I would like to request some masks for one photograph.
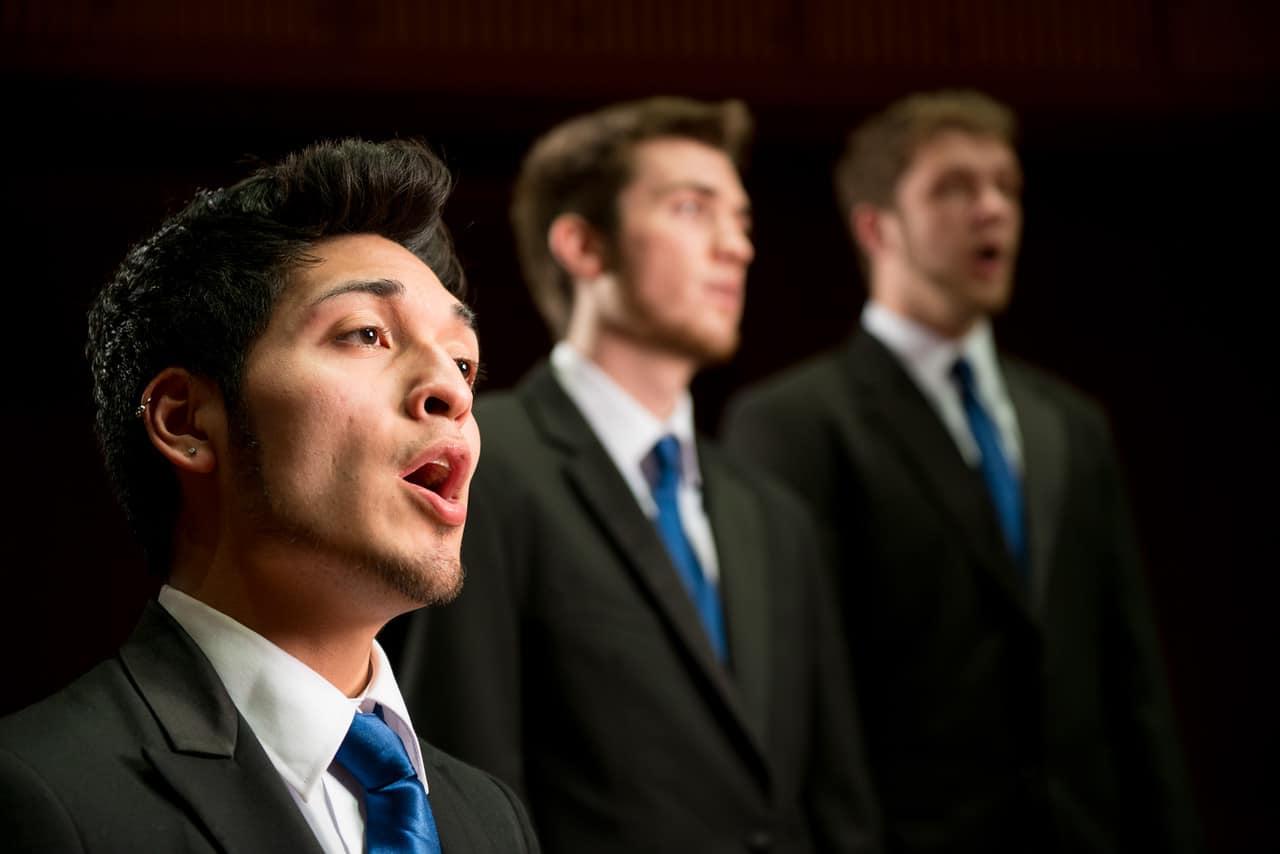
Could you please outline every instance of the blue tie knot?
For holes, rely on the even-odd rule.
[[[967,359],[960,357],[954,363],[951,370],[952,376],[956,379],[960,386],[962,393],[969,395],[974,394],[974,378],[972,368]]]
[[[680,442],[674,435],[666,434],[655,445],[652,452],[656,465],[657,476],[655,485],[656,489],[668,489],[673,488],[678,484],[682,469],[682,462]]]
[[[350,728],[335,758],[367,790],[380,790],[394,783],[414,777],[416,773],[400,738],[378,713],[357,713],[354,717]]]
[[[364,788],[366,850],[371,854],[389,854],[393,852],[414,852],[418,854],[440,854],[441,850],[436,827],[424,787],[419,779],[401,739],[384,720],[382,707],[378,706],[373,714],[357,713],[334,759]]]

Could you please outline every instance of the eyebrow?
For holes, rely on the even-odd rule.
[[[382,299],[390,299],[402,296],[405,292],[405,286],[400,281],[392,279],[375,279],[373,280],[354,280],[345,282],[334,287],[322,294],[312,301],[313,307],[331,299],[350,293],[366,293]],[[456,301],[453,305],[453,314],[474,331],[476,324],[476,314],[469,306]]]
[[[476,314],[470,307],[460,302],[458,302],[453,305],[454,314],[470,328],[474,331],[476,327]]]
[[[665,196],[672,193],[687,190],[692,191],[700,195],[711,197],[718,197],[722,194],[716,187],[693,179],[680,179],[658,186],[654,191],[657,196]],[[749,198],[744,203],[736,209],[736,213],[749,215],[753,212]]]
[[[405,290],[404,286],[400,281],[389,279],[379,279],[375,280],[356,280],[345,282],[325,292],[312,301],[313,307],[329,300],[350,293],[367,293],[385,299],[402,296]]]

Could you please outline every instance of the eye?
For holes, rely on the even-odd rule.
[[[934,188],[934,196],[941,199],[948,199],[972,196],[976,194],[976,182],[973,176],[965,172],[948,172],[939,179]]]
[[[342,343],[368,348],[373,348],[383,346],[389,346],[389,336],[385,329],[375,326],[366,326],[349,331],[338,336],[337,340]]]
[[[1022,191],[1022,183],[1020,178],[1014,177],[1002,177],[997,180],[997,186],[1002,193],[1007,197],[1011,199],[1017,199],[1021,197]]]
[[[465,380],[471,385],[474,386],[481,371],[478,362],[464,357],[465,358],[456,358],[455,362]]]
[[[683,197],[676,200],[673,205],[673,209],[676,213],[681,215],[696,216],[701,214],[706,209],[706,205],[702,198],[694,197]]]

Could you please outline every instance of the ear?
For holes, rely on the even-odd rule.
[[[573,281],[596,278],[606,269],[605,242],[599,231],[580,215],[573,213],[566,213],[555,217],[548,230],[548,244],[551,254]]]
[[[170,367],[159,373],[146,387],[140,412],[148,437],[153,445],[180,473],[207,474],[215,470],[217,462],[216,447],[226,447],[220,440],[226,429],[226,413],[221,394],[213,383],[182,368]]]
[[[865,255],[870,259],[882,253],[885,245],[887,220],[891,214],[886,210],[871,204],[863,202],[854,205],[850,211],[849,222],[853,236]]]

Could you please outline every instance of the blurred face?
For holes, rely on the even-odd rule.
[[[472,393],[479,353],[469,310],[448,293],[431,270],[401,246],[375,235],[353,235],[325,240],[312,250],[317,263],[300,268],[279,300],[265,332],[248,353],[242,392],[248,435],[241,437],[232,485],[252,535],[296,557],[296,570],[337,565],[354,596],[367,581],[419,604],[451,598],[461,583],[459,553],[471,476],[481,445],[472,412]]]
[[[1011,295],[1013,271],[1022,227],[1020,166],[1012,149],[1001,139],[948,130],[921,144],[898,184],[894,207],[882,212],[883,258],[879,260],[874,286],[892,290],[891,297],[906,314],[947,334],[963,334],[978,318],[1003,310]]]
[[[614,271],[601,298],[601,320],[606,329],[641,346],[689,357],[699,365],[727,360],[736,351],[744,299],[746,270],[752,258],[749,201],[731,159],[718,149],[687,139],[665,138],[640,143],[633,151],[632,178],[618,198],[619,224],[613,251]]]

